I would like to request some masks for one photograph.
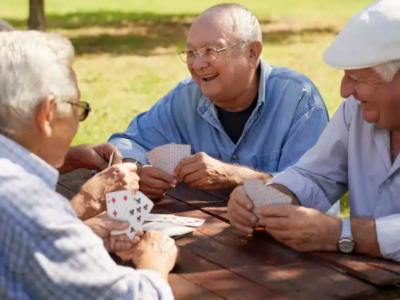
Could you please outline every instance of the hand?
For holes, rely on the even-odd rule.
[[[153,231],[148,231],[143,237],[139,244],[135,248],[132,259],[137,269],[148,269],[157,272],[167,280],[168,275],[175,265],[178,259],[178,254],[179,252],[174,240],[164,233]]]
[[[139,230],[135,238],[131,240],[126,234],[116,235],[110,235],[110,232],[115,230],[118,231],[124,230],[129,227],[129,223],[110,219],[107,213],[106,212],[89,219],[83,222],[92,229],[94,233],[102,239],[105,247],[109,252],[127,251],[132,250],[134,246],[138,243],[143,235],[143,231]]]
[[[261,226],[265,226],[265,230],[276,239],[286,245],[294,249],[302,252],[313,251],[336,251],[338,242],[341,234],[341,219],[333,217],[314,209],[291,205],[273,205],[260,208],[257,212],[262,218],[259,222]]]
[[[154,199],[159,199],[164,197],[167,190],[175,187],[177,183],[177,179],[165,172],[159,169],[155,168],[150,165],[146,165],[141,168],[140,175],[140,182],[139,180],[140,191],[147,195],[151,199],[156,200]]]
[[[193,188],[214,189],[231,188],[236,186],[232,181],[233,167],[209,156],[206,153],[202,152],[189,156],[181,161],[175,169],[175,172],[180,182],[184,182]]]
[[[85,220],[98,214],[106,210],[106,206],[105,195],[108,193],[123,190],[131,190],[133,195],[139,190],[139,178],[136,172],[136,165],[131,163],[125,163],[123,164],[113,165],[113,166],[97,174],[83,185],[79,193],[71,200],[71,204],[77,213],[80,219]]]
[[[228,212],[230,224],[239,230],[245,233],[250,234],[252,233],[257,221],[257,216],[252,212],[253,206],[252,202],[248,199],[245,193],[244,186],[239,186],[231,192],[230,198],[228,204]]]
[[[97,145],[88,145],[90,144],[76,146],[70,148],[68,152],[63,166],[59,170],[60,174],[66,173],[78,168],[85,168],[93,170],[103,170],[107,168],[109,160],[114,150],[115,152],[113,159],[113,164],[118,164],[122,163],[122,156],[114,145],[107,143]]]

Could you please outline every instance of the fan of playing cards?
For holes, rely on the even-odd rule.
[[[153,148],[151,151],[147,152],[146,156],[148,160],[153,167],[158,168],[162,170],[171,175],[174,175],[174,171],[177,165],[185,158],[191,154],[191,145],[173,144],[165,145]]]
[[[292,201],[291,197],[285,194],[270,186],[264,184],[264,182],[260,180],[244,180],[244,186],[245,192],[247,196],[253,203],[253,212],[260,218],[256,212],[258,208],[265,206],[271,205],[290,204]]]
[[[112,231],[111,235],[127,234],[130,239],[134,238],[138,230],[141,228],[145,231],[153,230],[164,232],[170,236],[181,236],[193,232],[195,227],[201,226],[206,221],[202,219],[182,217],[173,215],[155,214],[149,214],[154,205],[152,201],[139,191],[133,196],[130,190],[125,190],[106,194],[107,211],[111,219],[123,221],[128,221],[130,225],[128,229],[123,231]],[[143,224],[146,221],[151,223]]]

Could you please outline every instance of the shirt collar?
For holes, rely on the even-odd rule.
[[[256,110],[262,109],[261,108],[265,102],[266,84],[269,78],[269,76],[271,72],[271,68],[269,64],[262,59],[260,59],[260,67],[261,67],[259,84],[257,104],[257,105],[255,109]],[[210,108],[211,108],[213,114],[216,114],[214,106],[214,103],[207,97],[203,95],[202,95],[198,105],[197,109],[200,114],[202,114]]]
[[[29,173],[35,175],[43,180],[50,189],[54,190],[56,186],[58,179],[59,174],[57,170],[48,164],[43,160],[34,154],[30,152],[23,147],[19,144],[12,140],[0,134],[0,159],[3,158],[7,159],[16,164],[20,166],[24,169]]]

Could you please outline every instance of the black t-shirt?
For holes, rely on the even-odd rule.
[[[227,111],[217,106],[218,117],[221,124],[233,143],[237,144],[237,143],[241,136],[247,122],[257,105],[258,93],[250,106],[244,110],[239,112],[233,112]]]

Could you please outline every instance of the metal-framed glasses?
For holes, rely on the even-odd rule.
[[[213,47],[207,47],[197,50],[199,51],[189,50],[183,50],[179,52],[179,55],[182,61],[187,64],[193,64],[197,54],[198,55],[199,55],[202,60],[207,63],[209,63],[215,60],[220,52],[228,50],[232,48],[243,44],[247,42],[241,42],[236,44],[217,49]]]
[[[78,114],[79,121],[81,122],[85,121],[91,111],[91,107],[90,107],[89,103],[82,101],[75,102],[69,101],[64,101],[66,102],[72,105],[73,105],[77,106]]]

